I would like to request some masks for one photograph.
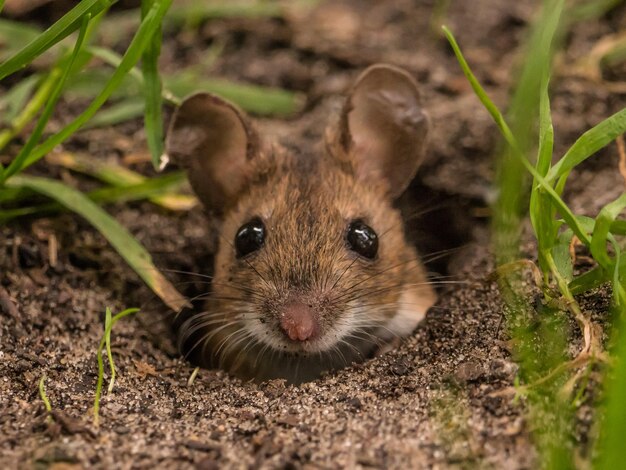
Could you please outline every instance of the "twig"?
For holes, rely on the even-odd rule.
[[[616,142],[618,151],[619,159],[619,169],[620,173],[624,179],[626,185],[626,146],[624,142],[624,138],[622,134],[616,138]]]
[[[190,387],[192,386],[195,381],[195,380],[200,369],[199,367],[196,367],[193,371],[189,378],[187,382],[187,386]]]
[[[577,257],[576,252],[576,246],[581,245],[581,243],[577,236],[574,235],[571,240],[569,245],[569,249],[568,249],[570,257],[572,264],[575,264],[576,262]]]
[[[577,368],[581,366],[594,357],[585,352],[581,352],[577,357],[569,361],[562,363],[544,376],[529,384],[517,386],[510,386],[500,390],[495,391],[489,394],[489,396],[500,396],[518,393],[525,394],[530,389],[541,385],[551,380],[560,374],[570,369]]]
[[[0,285],[0,310],[4,311],[4,312],[12,317],[17,320],[19,319],[19,312],[17,308],[6,289]]]

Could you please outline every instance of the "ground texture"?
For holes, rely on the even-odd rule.
[[[496,145],[496,130],[466,83],[445,41],[432,28],[433,1],[331,1],[310,11],[296,9],[284,18],[210,21],[195,30],[169,31],[163,52],[163,70],[172,71],[198,62],[217,40],[224,49],[210,70],[213,75],[300,91],[307,100],[302,112],[288,120],[265,120],[260,124],[268,135],[287,136],[301,146],[318,137],[356,74],[372,62],[388,62],[407,68],[420,82],[433,129],[428,159],[408,194],[416,208],[434,209],[410,225],[420,236],[422,253],[457,248],[431,268],[459,282],[440,286],[440,300],[414,335],[393,352],[296,388],[276,381],[259,385],[244,383],[219,372],[201,370],[192,385],[186,385],[193,370],[173,349],[169,314],[96,232],[72,214],[26,220],[0,228],[0,468],[49,468],[401,468],[489,466],[496,468],[533,468],[537,461],[523,407],[509,392],[518,368],[511,360],[503,307],[491,275],[487,220],[493,174],[490,158]],[[601,19],[575,24],[559,59],[552,90],[557,152],[569,145],[581,132],[626,104],[626,94],[617,88],[625,70],[609,70],[598,82],[570,65],[589,54],[599,39],[626,25],[626,8],[622,5]],[[475,71],[497,102],[504,103],[520,57],[519,45],[539,2],[485,0],[452,3],[444,19],[455,33]],[[169,213],[146,202],[113,206],[109,209],[153,254],[157,263],[189,296],[203,287],[192,277],[168,271],[178,270],[205,273],[209,271],[205,224],[200,208],[187,213]],[[150,175],[140,121],[113,128],[85,131],[65,145],[65,149],[126,162]],[[610,147],[573,176],[567,195],[576,211],[591,214],[622,190],[615,147]],[[142,306],[142,313],[116,324],[113,341],[119,376],[113,393],[104,395],[99,428],[93,426],[91,413],[97,374],[95,350],[102,334],[105,305],[117,311],[127,307]],[[56,420],[47,421],[37,385],[43,374]],[[582,411],[576,431],[584,444],[591,413]],[[601,319],[606,304],[600,297],[586,303]],[[76,183],[76,176],[61,170],[54,175]],[[65,103],[68,114],[79,109],[77,104]],[[32,171],[43,173],[57,171],[43,166]],[[78,179],[77,185],[87,188],[91,182]],[[56,125],[69,119],[58,115]]]

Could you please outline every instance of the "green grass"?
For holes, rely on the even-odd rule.
[[[47,396],[45,388],[46,375],[44,374],[41,378],[39,382],[39,394],[47,413],[49,413],[52,411],[52,407],[50,402]]]
[[[81,216],[102,233],[120,255],[171,309],[180,310],[186,300],[155,266],[149,254],[133,236],[100,206],[106,203],[147,199],[169,210],[185,210],[197,204],[194,198],[177,192],[185,177],[180,173],[146,177],[122,167],[104,164],[95,160],[90,166],[80,155],[69,155],[63,164],[72,170],[87,174],[102,181],[103,187],[86,194],[60,181],[29,175],[23,172],[36,163],[43,170],[43,157],[56,155],[54,149],[86,128],[114,125],[143,116],[147,146],[155,169],[160,170],[164,139],[162,109],[164,102],[176,104],[188,93],[195,91],[210,91],[232,100],[247,110],[261,114],[288,115],[301,108],[303,101],[299,95],[283,90],[233,83],[213,77],[207,79],[205,69],[190,68],[168,76],[160,75],[158,63],[165,21],[171,28],[185,18],[185,12],[177,5],[171,20],[169,14],[173,0],[142,0],[140,9],[123,13],[136,16],[136,27],[129,43],[117,42],[126,49],[121,55],[94,42],[105,27],[110,28],[109,16],[116,17],[109,10],[115,0],[83,0],[46,30],[0,18],[0,41],[4,46],[0,52],[0,80],[25,69],[29,71],[0,97],[0,151],[11,156],[8,166],[0,165],[0,224],[19,218],[53,214],[61,210],[69,210]],[[224,16],[247,16],[246,6],[259,9],[259,14],[268,15],[267,7],[273,9],[272,16],[282,15],[285,9],[276,2],[253,4],[248,2],[229,9],[196,9],[187,13],[190,20]],[[49,125],[61,100],[89,102],[81,112],[60,129],[50,132]],[[26,129],[32,129],[21,146],[15,146]],[[42,59],[48,66],[32,68],[31,63]],[[40,203],[33,195],[42,196],[53,201]]]
[[[49,94],[42,94],[41,98],[45,103],[41,114],[31,135],[16,157],[12,161],[8,168],[0,174],[0,185],[4,184],[6,180],[23,169],[27,160],[33,151],[37,143],[41,138],[46,125],[52,114],[63,89],[66,80],[74,66],[76,58],[80,52],[84,42],[88,26],[91,19],[91,14],[87,12],[82,19],[78,36],[74,48],[69,57],[62,57],[57,65],[49,75],[53,79]]]
[[[157,167],[161,167],[161,158],[163,153],[164,143],[162,109],[162,86],[161,79],[158,68],[158,60],[160,53],[162,32],[160,22],[156,29],[152,34],[150,41],[144,50],[142,58],[142,75],[144,79],[144,88],[143,86],[145,100],[144,119],[148,147],[151,153],[153,164]],[[155,5],[155,0],[147,0],[142,2],[141,8],[142,18],[144,22],[150,13],[150,8]]]
[[[101,12],[106,10],[114,1],[94,0],[82,0],[80,3],[44,32],[38,35],[15,54],[0,65],[0,80],[30,64],[33,60],[55,45],[75,31],[79,29],[87,18],[87,22]]]
[[[474,92],[494,120],[504,140],[504,150],[500,152],[498,186],[500,197],[494,208],[493,241],[499,266],[501,291],[507,305],[509,330],[514,346],[514,356],[520,367],[518,381],[527,401],[536,445],[544,468],[574,468],[576,444],[573,440],[573,412],[584,394],[590,368],[603,355],[602,346],[589,320],[573,296],[604,284],[611,285],[617,321],[613,328],[613,341],[616,364],[607,378],[605,401],[597,410],[602,424],[596,444],[597,468],[615,468],[621,462],[623,437],[626,433],[626,407],[622,398],[626,395],[626,352],[623,319],[626,314],[626,263],[622,257],[624,222],[616,219],[626,206],[626,193],[609,203],[593,218],[573,213],[561,197],[572,169],[594,155],[626,131],[626,108],[586,131],[552,166],[554,133],[551,118],[549,87],[552,55],[564,24],[562,0],[544,1],[544,10],[532,29],[526,60],[506,118],[490,99],[472,72],[451,32],[444,26],[444,32]],[[536,240],[539,275],[538,286],[543,291],[543,303],[532,307],[520,271],[529,264],[520,262],[518,234],[522,232],[522,220],[525,214],[529,216]],[[575,235],[598,264],[592,271],[575,276],[569,248]],[[574,360],[567,356],[567,314],[572,315],[579,325],[586,345]],[[525,169],[532,182],[528,185],[520,169]]]
[[[100,402],[104,379],[104,366],[103,351],[106,350],[107,359],[109,364],[110,376],[107,392],[112,394],[116,376],[116,370],[113,357],[111,350],[111,332],[114,325],[123,318],[139,311],[137,308],[129,308],[113,316],[108,306],[105,311],[105,331],[97,349],[97,353],[98,375],[95,394],[93,408],[94,424],[97,428],[99,424],[99,418]]]
[[[24,175],[17,175],[8,182],[13,187],[26,188],[44,195],[56,201],[84,218],[94,226],[102,234],[124,259],[157,295],[171,308],[176,311],[180,310],[187,304],[186,300],[166,278],[155,268],[150,255],[140,243],[122,226],[111,216],[95,203],[82,193],[58,181],[46,178]]]
[[[111,336],[112,330],[116,323],[123,318],[138,312],[139,308],[129,308],[113,316],[109,307],[105,308],[105,317],[104,332],[96,351],[98,371],[96,386],[93,405],[93,420],[94,426],[98,427],[100,419],[100,404],[104,381],[104,361],[103,352],[106,351],[107,360],[109,367],[109,382],[107,392],[112,394],[117,374],[114,360],[111,348]],[[44,405],[48,415],[47,419],[51,420],[52,407],[46,393],[45,387],[46,375],[44,374],[41,378],[38,385],[39,395]]]

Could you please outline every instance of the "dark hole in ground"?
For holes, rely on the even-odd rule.
[[[424,184],[417,177],[411,184],[401,202],[401,207],[407,236],[415,245],[428,271],[434,278],[451,274],[449,264],[450,260],[460,250],[473,241],[473,234],[478,225],[484,224],[485,219],[481,219],[475,216],[476,210],[485,206],[482,202],[432,188]]]

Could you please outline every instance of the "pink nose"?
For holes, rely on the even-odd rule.
[[[313,310],[308,306],[299,302],[291,302],[284,306],[283,312],[280,321],[280,325],[289,338],[294,341],[304,341],[313,337],[317,333],[318,325]]]

